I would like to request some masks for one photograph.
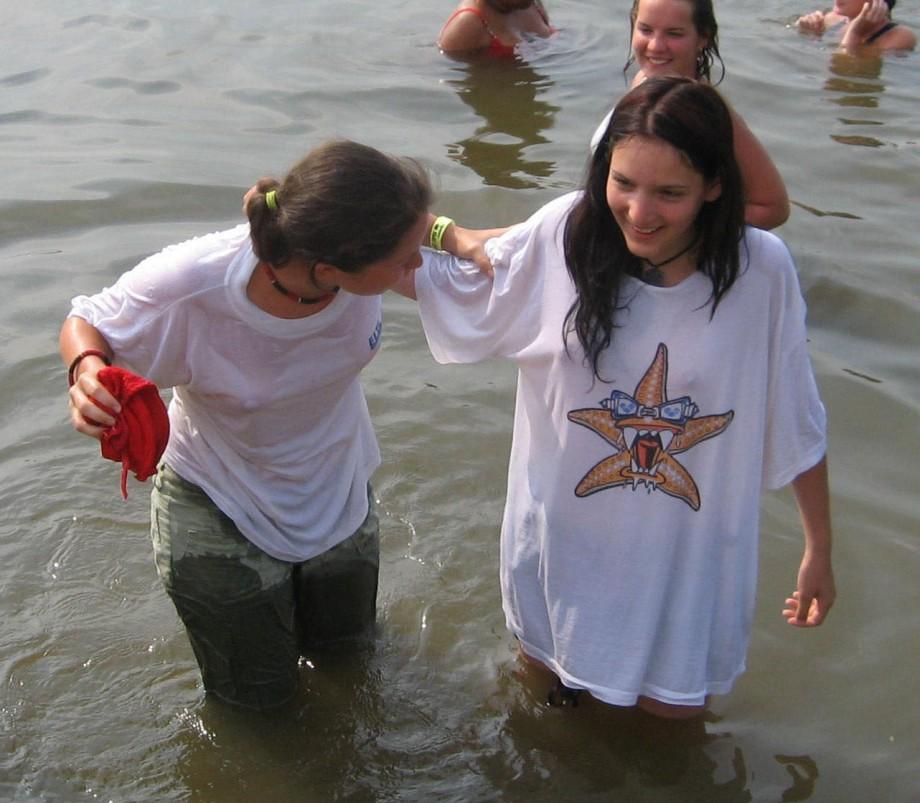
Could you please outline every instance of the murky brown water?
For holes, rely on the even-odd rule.
[[[375,479],[384,514],[379,634],[365,655],[316,655],[304,669],[304,698],[282,717],[244,716],[203,700],[185,635],[156,578],[147,536],[146,489],[133,483],[127,504],[118,495],[118,469],[68,429],[55,336],[71,295],[101,287],[153,249],[237,221],[241,192],[262,173],[281,172],[311,145],[334,134],[423,159],[438,179],[442,210],[471,225],[513,222],[578,181],[591,132],[620,90],[626,13],[601,0],[546,3],[562,35],[520,67],[457,64],[440,57],[431,42],[450,3],[313,0],[309,3],[38,2],[0,8],[0,278],[0,586],[4,621],[0,646],[0,799],[16,801],[482,800],[535,801],[907,801],[920,799],[920,659],[915,623],[920,602],[920,504],[917,500],[920,394],[920,125],[916,54],[882,62],[845,59],[783,27],[802,8],[789,1],[720,3],[726,93],[775,155],[796,206],[782,233],[798,262],[809,305],[812,353],[829,415],[839,601],[825,628],[792,632],[778,613],[795,576],[801,540],[791,497],[781,493],[765,499],[760,604],[747,673],[729,697],[715,701],[704,733],[668,735],[631,715],[594,706],[548,710],[540,686],[521,674],[500,612],[497,540],[508,452],[514,376],[506,364],[449,369],[432,364],[411,303],[388,299],[383,353],[367,371],[365,382],[386,462]],[[907,2],[899,17],[920,30],[919,14]]]

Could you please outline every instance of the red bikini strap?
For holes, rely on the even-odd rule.
[[[445,23],[443,27],[446,28],[453,20],[457,16],[465,12],[473,13],[475,15],[480,19],[484,27],[488,30],[488,26],[482,12],[476,8],[472,7],[463,7],[454,11]]]

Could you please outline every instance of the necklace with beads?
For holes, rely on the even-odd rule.
[[[264,261],[260,263],[263,272],[266,276],[271,284],[276,290],[289,299],[304,305],[314,305],[326,302],[335,297],[338,291],[338,287],[319,296],[315,297],[306,297],[298,295],[281,284],[274,272],[268,264]]]

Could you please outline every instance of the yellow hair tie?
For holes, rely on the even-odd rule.
[[[431,247],[436,250],[442,250],[442,242],[444,234],[449,226],[453,225],[455,221],[449,217],[443,216],[437,217],[432,225],[429,240]]]
[[[266,204],[271,211],[275,212],[278,210],[277,195],[275,190],[271,190],[265,194],[265,200]]]

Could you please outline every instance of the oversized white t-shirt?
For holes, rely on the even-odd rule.
[[[322,311],[301,319],[280,319],[260,309],[246,297],[246,288],[257,261],[251,249],[248,224],[171,246],[144,261],[95,296],[73,298],[71,315],[86,319],[102,333],[113,350],[117,362],[174,392],[169,408],[171,432],[164,460],[187,480],[203,488],[219,508],[232,519],[244,536],[270,555],[283,560],[303,561],[323,552],[353,534],[367,514],[367,481],[381,460],[359,378],[360,370],[377,354],[382,328],[380,296],[356,296],[343,291]]]
[[[711,282],[698,272],[676,286],[661,288],[627,278],[628,310],[619,314],[612,344],[599,359],[603,382],[595,380],[574,335],[563,349],[563,321],[575,297],[564,259],[561,234],[575,193],[549,203],[526,222],[486,245],[495,269],[494,285],[471,264],[430,252],[416,278],[421,317],[433,355],[440,362],[473,362],[497,355],[512,359],[520,368],[501,546],[501,583],[506,620],[527,653],[549,665],[569,687],[583,688],[610,704],[632,705],[641,694],[674,704],[701,705],[708,694],[727,692],[744,667],[755,600],[760,489],[782,486],[819,461],[825,452],[825,417],[807,355],[804,305],[792,260],[782,241],[768,233],[749,227],[742,246],[742,273],[710,319]]]

